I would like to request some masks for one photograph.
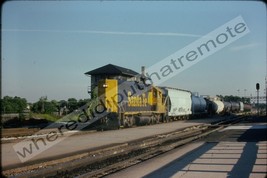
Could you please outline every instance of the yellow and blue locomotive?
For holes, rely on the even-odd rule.
[[[148,124],[159,123],[165,117],[166,109],[164,102],[165,102],[165,99],[160,88],[150,85],[146,85],[145,83],[136,81],[129,81],[114,79],[103,79],[98,82],[98,102],[103,103],[107,112],[106,116],[102,119],[109,127],[118,125],[116,126],[130,127],[134,125],[144,125]]]

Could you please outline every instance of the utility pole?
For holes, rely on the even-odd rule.
[[[257,111],[259,117],[259,94],[260,84],[258,83],[256,83],[257,97]]]

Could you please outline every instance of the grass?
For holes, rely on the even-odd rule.
[[[43,114],[31,113],[31,115],[30,113],[31,117],[36,118],[46,119],[46,120],[51,122],[55,122],[59,119],[61,118],[59,117],[54,115],[48,114]]]

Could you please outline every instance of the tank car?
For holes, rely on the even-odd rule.
[[[198,115],[205,114],[207,111],[207,103],[203,97],[199,97],[199,96],[192,95],[192,114],[194,115]]]
[[[229,112],[234,113],[235,113],[240,111],[240,106],[238,102],[230,102],[231,104],[231,111]]]
[[[221,114],[223,112],[224,108],[224,104],[219,98],[215,97],[214,98],[206,97],[205,99],[207,103],[207,110],[209,114]]]
[[[240,102],[239,101],[239,106],[240,110],[238,111],[243,112],[247,112],[251,111],[252,107],[251,105],[246,103]]]
[[[231,102],[229,102],[223,101],[224,108],[223,111],[224,115],[226,113],[230,113],[231,111]]]
[[[244,104],[244,112],[248,112],[251,111],[252,107],[250,104]]]

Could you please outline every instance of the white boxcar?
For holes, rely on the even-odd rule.
[[[183,90],[177,89],[172,88],[164,87],[165,93],[169,100],[168,104],[169,108],[168,112],[168,116],[174,117],[179,116],[186,116],[192,114],[191,109],[192,104],[191,97],[191,92]]]

